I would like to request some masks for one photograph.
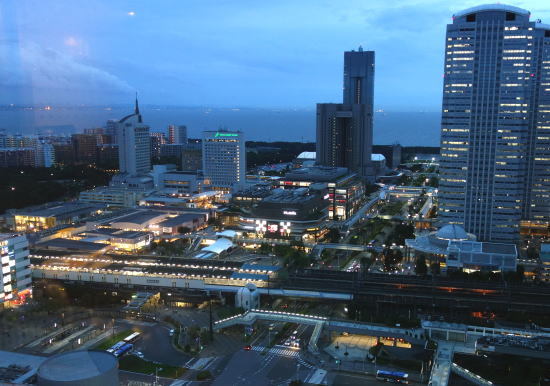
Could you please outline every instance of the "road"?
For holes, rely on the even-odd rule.
[[[366,376],[354,374],[342,373],[331,373],[328,377],[333,379],[332,385],[337,386],[370,386],[381,385],[386,382],[377,381],[373,376]]]
[[[264,346],[268,341],[268,334],[262,335],[257,340],[251,351],[241,349],[234,353],[228,360],[223,362],[223,369],[220,365],[221,372],[216,378],[214,385],[274,385],[289,382],[297,377],[303,380],[314,371],[314,367],[301,359],[299,350],[284,346],[284,342],[294,332],[291,330],[280,339],[275,346],[270,349]],[[296,336],[302,340],[302,347],[306,347],[313,327],[301,325],[296,327],[297,332]]]
[[[249,351],[241,350],[232,355],[231,359],[226,363],[223,371],[216,379],[213,384],[214,386],[245,385],[276,385],[285,382],[290,381],[298,376],[303,380],[307,377],[312,370],[302,365],[296,360],[296,356],[292,357],[286,355],[286,352],[290,354],[293,350],[280,348],[275,348],[263,355],[261,351]]]
[[[135,344],[135,350],[143,353],[146,360],[162,363],[175,366],[182,366],[192,357],[175,349],[172,344],[168,328],[158,323],[154,323],[124,320],[117,322],[117,325],[125,328],[138,330],[142,332],[142,336]]]

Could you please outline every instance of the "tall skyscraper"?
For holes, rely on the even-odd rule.
[[[454,15],[452,24],[447,25],[443,100],[442,111],[439,217],[442,223],[459,224],[482,240],[511,242],[519,239],[520,220],[548,226],[550,216],[550,26],[529,21],[530,12],[507,5],[495,4],[470,8]]]
[[[121,174],[125,174],[132,176],[144,175],[150,172],[151,168],[151,140],[148,126],[143,124],[141,115],[139,109],[137,98],[136,99],[134,113],[122,118],[117,124],[117,142],[119,149],[119,170]]]
[[[228,189],[236,184],[245,183],[246,163],[246,159],[245,142],[243,133],[239,131],[234,131],[219,130],[217,131],[204,131],[202,139],[202,151],[203,175],[211,180],[212,187],[223,190]]]
[[[187,127],[184,125],[178,125],[180,126],[173,125],[169,125],[168,129],[169,135],[169,143],[172,144],[187,144],[188,140],[187,133]]]
[[[374,76],[374,62],[375,56],[373,51],[364,51],[360,46],[358,51],[345,52],[344,61],[343,104],[325,103],[317,105],[317,128],[316,137],[317,162],[321,165],[341,167],[346,167],[365,178],[372,179],[374,175],[371,162],[372,146]]]
[[[116,144],[117,142],[117,136],[116,132],[117,122],[116,120],[109,120],[106,122],[105,129],[105,135],[109,136],[110,140],[110,143]]]
[[[74,155],[74,160],[79,163],[87,163],[89,164],[97,162],[97,140],[96,135],[88,134],[71,134],[71,142],[73,147]]]

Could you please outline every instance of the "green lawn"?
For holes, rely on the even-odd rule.
[[[119,369],[122,370],[146,374],[154,374],[157,367],[158,369],[158,376],[169,378],[178,378],[182,376],[187,370],[186,368],[173,366],[162,364],[157,364],[153,362],[150,362],[140,358],[133,355],[127,355],[119,359]]]
[[[132,330],[125,330],[123,331],[118,333],[112,336],[110,336],[101,342],[96,346],[95,345],[95,349],[102,350],[106,350],[111,347],[118,342],[125,338],[132,333]]]

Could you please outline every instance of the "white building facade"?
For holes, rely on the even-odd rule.
[[[117,142],[119,146],[119,169],[121,174],[126,174],[131,176],[144,175],[151,171],[151,143],[149,127],[143,124],[137,101],[134,114],[129,115],[123,118],[118,122],[116,127],[117,135]]]
[[[23,303],[25,298],[31,296],[32,292],[31,285],[32,282],[29,255],[28,242],[26,236],[22,235],[6,234],[0,234],[0,255],[2,270],[2,290],[0,293],[0,304],[14,304]]]
[[[203,167],[203,173],[205,177],[210,178],[213,189],[230,190],[233,186],[245,183],[246,163],[246,155],[244,134],[239,131],[230,131],[220,130],[218,131],[204,131],[202,139]]]

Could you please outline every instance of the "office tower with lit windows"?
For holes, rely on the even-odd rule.
[[[131,176],[136,176],[145,175],[151,171],[151,139],[148,125],[143,124],[142,117],[139,111],[138,102],[136,98],[135,112],[123,118],[117,123],[117,141],[119,152],[119,173]]]
[[[210,179],[213,189],[228,190],[233,187],[245,183],[246,163],[246,155],[244,133],[237,131],[217,130],[219,131],[204,131],[202,138],[202,153],[203,173],[205,177]]]
[[[173,125],[169,125],[168,129],[169,137],[169,144],[187,144],[188,140],[187,133],[187,127],[184,125],[178,125],[180,126]]]
[[[161,132],[152,132],[150,133],[151,137],[151,158],[156,159],[160,158],[161,154],[161,146],[167,143],[165,134]]]
[[[496,4],[470,8],[454,15],[452,23],[447,26],[441,134],[441,152],[439,200],[439,218],[441,223],[459,224],[482,240],[510,242],[517,241],[520,235],[520,225],[548,227],[550,219],[550,26],[529,20],[529,11],[506,5]]]
[[[29,255],[29,244],[25,235],[13,234],[0,234],[0,257],[2,269],[2,280],[0,285],[2,289],[0,292],[0,307],[3,304],[10,304],[15,305],[24,303],[26,297],[30,297],[32,293],[32,282]]]
[[[372,147],[374,80],[374,51],[364,51],[360,46],[358,51],[345,52],[344,59],[343,104],[325,103],[317,105],[316,151],[317,163],[324,166],[345,167],[357,173],[364,178],[372,179],[374,175],[371,159]]]

